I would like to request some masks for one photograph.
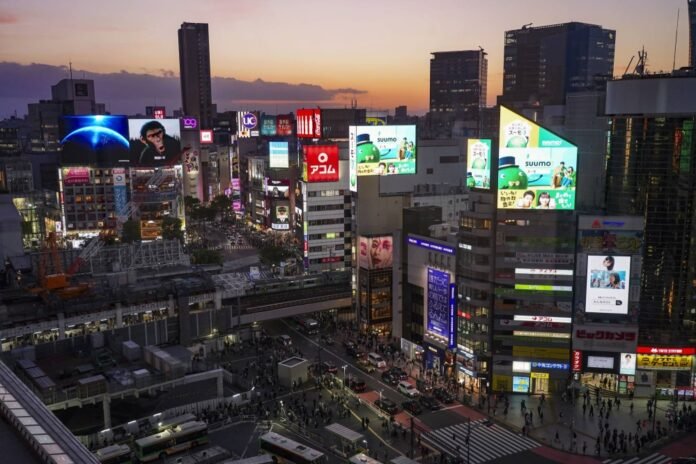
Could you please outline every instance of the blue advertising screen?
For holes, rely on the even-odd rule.
[[[449,339],[450,307],[450,277],[449,273],[428,267],[427,286],[427,330],[432,333]]]
[[[116,165],[120,162],[127,163],[129,159],[128,122],[126,116],[96,115],[86,115],[82,116],[66,116],[61,119],[61,142],[62,150],[61,159],[63,163],[70,163],[89,164],[98,163],[102,165]]]

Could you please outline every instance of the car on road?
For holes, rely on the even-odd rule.
[[[435,411],[440,409],[440,405],[438,401],[433,397],[431,396],[421,395],[419,399],[420,404],[426,409],[431,411]]]
[[[356,364],[357,367],[361,370],[369,374],[373,373],[376,369],[376,368],[364,360],[359,360]]]
[[[292,344],[292,339],[290,336],[286,335],[279,335],[276,340],[277,340],[278,344],[282,345],[283,346],[291,346]]]
[[[372,364],[378,368],[383,369],[381,368],[386,368],[387,366],[386,362],[382,356],[374,352],[370,352],[368,355],[368,361]]]
[[[356,377],[351,377],[348,381],[347,383],[349,388],[353,391],[357,393],[361,393],[365,391],[367,387],[365,382],[362,380]]]
[[[397,385],[399,382],[399,377],[395,375],[391,372],[390,371],[386,371],[381,374],[382,381],[383,381],[388,384],[393,385]]]
[[[411,398],[415,398],[415,397],[419,396],[420,392],[416,388],[416,387],[407,381],[402,381],[398,382],[397,390],[401,393]]]
[[[355,343],[349,340],[347,340],[343,342],[343,345],[345,349],[355,349],[356,347]]]
[[[423,410],[418,402],[414,400],[407,400],[409,401],[402,402],[402,406],[405,411],[407,411],[413,415],[417,415],[421,414]]]
[[[400,379],[398,380],[407,380],[408,378],[408,374],[402,369],[398,367],[392,367],[387,370]]]
[[[455,401],[454,396],[445,389],[441,387],[433,389],[433,395],[436,399],[445,404],[449,404]]]
[[[375,406],[381,410],[391,415],[394,415],[398,413],[399,409],[395,402],[386,398],[382,398],[375,401]]]
[[[334,345],[334,340],[331,336],[324,334],[322,334],[320,338],[320,341],[325,344],[328,345]]]

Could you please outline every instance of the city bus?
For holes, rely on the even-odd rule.
[[[124,444],[115,444],[98,450],[94,453],[101,464],[131,464],[132,462],[131,456],[132,452],[128,446]]]
[[[134,452],[140,462],[147,462],[165,458],[169,455],[184,451],[202,444],[208,443],[208,430],[206,422],[190,421],[179,425],[173,428],[154,435],[136,440]]]
[[[195,415],[191,413],[187,413],[182,415],[169,418],[162,421],[158,422],[157,427],[157,431],[160,432],[171,429],[179,425],[189,422],[196,421],[197,419]]]
[[[276,457],[277,463],[308,464],[327,464],[327,458],[324,454],[305,445],[294,441],[275,432],[267,432],[259,438],[261,450]]]
[[[348,462],[352,464],[382,464],[382,462],[375,459],[363,453],[359,453],[349,458]]]

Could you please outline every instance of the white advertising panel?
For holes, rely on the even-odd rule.
[[[592,356],[588,356],[587,361],[587,365],[589,368],[606,369],[614,369],[614,358],[612,357]]]
[[[627,256],[597,255],[590,255],[587,260],[586,313],[596,313],[626,315],[628,311],[629,290],[630,282],[630,268],[631,258]]]
[[[620,362],[620,374],[627,375],[635,375],[636,367],[636,361],[637,357],[635,353],[621,353]]]

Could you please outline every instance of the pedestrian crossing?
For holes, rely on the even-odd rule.
[[[650,455],[643,457],[624,458],[618,459],[609,459],[602,461],[602,464],[664,464],[672,462],[672,458],[659,453],[654,453]]]
[[[522,436],[497,425],[492,425],[485,419],[470,422],[469,458],[471,463],[477,464],[491,461],[540,446],[536,441]],[[467,456],[467,446],[466,439],[469,432],[469,425],[467,421],[428,432],[422,435],[422,440],[440,451],[454,456],[458,456],[466,460]]]

